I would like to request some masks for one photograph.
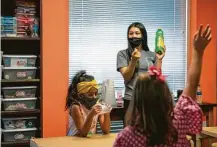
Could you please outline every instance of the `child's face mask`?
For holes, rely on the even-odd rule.
[[[91,110],[93,106],[97,103],[98,99],[99,98],[88,97],[84,95],[81,95],[80,98],[80,100],[79,100],[81,104],[85,106],[88,110]]]

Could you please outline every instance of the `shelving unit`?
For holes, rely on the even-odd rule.
[[[2,81],[0,82],[5,83],[13,83],[26,82],[40,82],[40,79],[36,79],[26,80],[18,80],[14,81],[12,80],[8,80],[2,79]]]
[[[15,142],[2,142],[1,145],[5,147],[18,146],[22,147],[26,147],[30,145],[30,141],[17,141]]]
[[[41,19],[41,1],[39,0],[28,0],[36,3],[36,16],[39,20],[39,37],[37,38],[25,37],[1,37],[1,50],[2,50],[4,54],[11,55],[37,55],[36,64],[37,69],[36,74],[36,78],[34,79],[22,80],[10,80],[2,79],[1,82],[1,87],[5,87],[26,86],[37,86],[36,93],[37,100],[36,103],[36,109],[32,110],[22,111],[4,111],[3,108],[3,104],[2,102],[1,111],[1,116],[2,118],[7,117],[7,118],[12,117],[37,117],[36,121],[36,125],[37,129],[35,137],[40,138],[42,133],[41,132],[41,92],[41,67],[41,41],[40,37],[41,31],[40,33]],[[16,0],[2,0],[1,3],[1,16],[14,16],[15,12],[16,4]],[[6,142],[3,140],[3,136],[2,134],[1,145],[3,147],[29,147],[29,141],[24,140],[20,140],[11,142]],[[3,74],[2,72],[2,76],[3,78]]]
[[[1,40],[40,40],[40,38],[36,38],[24,37],[19,37],[21,38],[17,37],[2,37]]]
[[[21,111],[1,111],[1,117],[17,117],[26,116],[30,116],[34,115],[34,116],[38,115],[39,117],[40,113],[40,109],[35,109],[35,110]]]

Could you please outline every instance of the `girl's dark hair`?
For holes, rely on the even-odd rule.
[[[136,22],[132,23],[128,28],[127,35],[127,37],[129,41],[128,33],[129,35],[129,30],[133,27],[139,28],[140,32],[141,30],[142,36],[142,46],[143,50],[148,51],[149,51],[149,48],[147,42],[147,33],[146,29],[142,23],[138,22]],[[134,50],[130,45],[129,42],[128,40],[128,45],[127,54],[130,62],[132,53]],[[134,73],[134,74],[138,72],[139,66],[139,60],[136,65],[136,67]]]
[[[143,134],[147,137],[147,145],[152,146],[162,144],[168,144],[168,146],[171,141],[176,143],[178,134],[176,129],[173,125],[172,118],[173,120],[173,101],[172,96],[166,82],[160,81],[154,76],[149,76],[148,73],[146,79],[137,78],[137,80],[134,89],[133,97],[130,103],[126,116],[126,120],[127,124],[135,127],[137,131],[141,132]]]
[[[94,80],[94,77],[90,75],[88,75],[87,76],[86,71],[82,70],[78,72],[77,72],[75,76],[73,77],[70,85],[68,89],[68,93],[66,99],[67,99],[66,102],[66,110],[70,108],[72,104],[76,104],[78,101],[77,88],[77,84],[84,81],[90,81]]]

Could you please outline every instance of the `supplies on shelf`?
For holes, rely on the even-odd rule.
[[[4,37],[16,37],[17,33],[17,21],[16,17],[8,16],[2,16],[1,19],[1,36]]]
[[[2,80],[2,70],[3,66],[2,65],[2,61],[3,51],[1,51],[0,60],[0,67],[1,65],[0,70],[0,77]]]
[[[35,136],[35,131],[36,133],[37,128],[30,128],[26,129],[14,129],[8,130],[2,129],[3,137],[4,141],[15,141],[26,140],[30,140],[31,138]]]
[[[35,2],[23,0],[16,0],[16,4],[15,15],[13,16],[2,16],[1,19],[1,33],[2,37],[40,37],[38,36],[39,26],[39,20],[36,16],[36,6]]]
[[[8,130],[12,129],[10,130],[15,129],[23,129],[32,128],[36,127],[36,117],[13,117],[9,118],[2,118],[3,124],[4,129]]]
[[[2,87],[3,95],[4,98],[22,98],[35,97],[36,93],[37,86],[20,86],[16,87]]]
[[[36,102],[37,98],[15,98],[17,99],[11,98],[13,99],[2,99],[3,105],[5,107],[3,107],[5,111],[18,111],[31,110],[35,109],[36,105]]]
[[[12,81],[28,79],[35,79],[36,71],[35,63],[36,61],[37,56],[31,55],[3,55],[3,59],[4,67],[2,68],[3,72],[3,78],[7,80],[12,80]],[[5,111],[16,110],[24,110],[35,109],[36,103],[37,98],[35,97],[36,95],[36,90],[37,86],[19,86],[17,87],[4,87],[2,88],[3,94],[3,98],[2,100],[4,108]]]
[[[34,67],[23,67],[19,68],[13,67],[3,67],[3,78],[7,80],[28,80],[35,79],[36,73],[36,69],[38,68]]]
[[[19,146],[20,142],[21,141],[25,140],[22,144],[26,146],[30,143],[27,140],[29,140],[33,137],[40,137],[40,115],[38,115],[40,112],[40,83],[37,82],[40,80],[34,80],[36,77],[37,66],[40,66],[40,62],[36,62],[37,57],[40,56],[40,48],[39,46],[37,51],[31,50],[30,46],[35,45],[40,45],[40,41],[30,41],[27,40],[38,40],[40,39],[31,39],[31,37],[38,37],[39,29],[39,21],[40,19],[36,17],[36,12],[40,10],[41,2],[33,0],[16,0],[13,2],[8,2],[8,0],[3,1],[4,7],[2,15],[6,15],[1,17],[1,32],[3,44],[4,55],[1,51],[0,63],[1,61],[1,72],[0,70],[2,87],[0,92],[1,100],[1,112],[2,116],[1,121],[1,126],[0,141],[2,146],[3,143],[8,144],[15,146]],[[40,72],[37,72],[37,78],[41,77],[40,76]],[[38,8],[39,9],[36,10],[36,3]],[[40,14],[37,12],[37,16]],[[17,53],[14,56],[13,53]],[[27,55],[28,52],[31,55]],[[36,56],[32,54],[38,54]],[[8,14],[12,16],[7,16]],[[25,44],[27,44],[31,45],[29,46]],[[19,49],[21,51],[16,51]],[[23,39],[19,39],[23,37]],[[12,47],[16,46],[16,48]],[[24,55],[20,54],[23,53]]]
[[[36,121],[37,117],[18,117],[16,118],[12,117],[10,118],[2,118],[3,126],[4,129],[2,129],[4,141],[8,141],[25,140],[29,140],[30,138],[35,136],[35,131],[38,130],[34,127],[36,127]]]
[[[38,37],[39,24],[38,20],[35,16],[21,15],[20,14],[16,16],[17,18],[17,37],[28,37],[26,36],[30,37],[28,36],[33,37]]]
[[[36,6],[34,2],[21,0],[17,0],[16,3],[15,15],[17,19],[17,36],[20,37],[24,37],[29,36],[34,37],[38,37],[38,32],[39,24],[38,20],[35,15],[36,13]]]
[[[4,67],[2,68],[3,74],[3,78],[7,80],[28,80],[35,79],[36,73],[37,68],[35,67],[36,63],[36,60],[37,56],[33,55],[3,55],[3,61]]]
[[[33,55],[3,55],[2,57],[3,59],[4,67],[35,67],[36,60],[37,56]]]

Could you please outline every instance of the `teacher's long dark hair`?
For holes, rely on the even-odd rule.
[[[128,28],[127,34],[128,42],[128,46],[127,53],[129,61],[131,60],[131,56],[133,51],[135,51],[133,50],[135,49],[130,46],[128,34],[129,34],[129,30],[133,27],[139,28],[140,32],[141,30],[142,36],[142,49],[146,51],[149,51],[149,48],[147,42],[147,33],[146,29],[142,23],[138,22],[135,22],[131,24]],[[137,74],[139,67],[139,61],[138,59],[134,73],[134,76],[136,72]]]

